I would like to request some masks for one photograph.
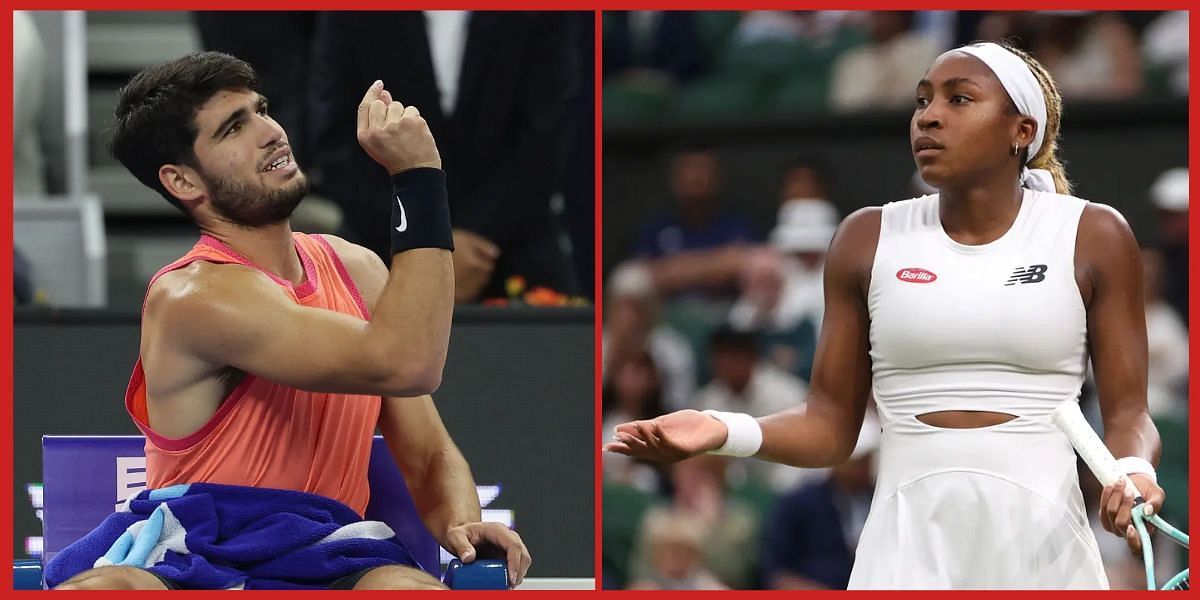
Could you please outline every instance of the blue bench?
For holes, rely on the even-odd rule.
[[[43,436],[43,561],[14,561],[14,586],[18,589],[38,589],[42,587],[40,566],[54,557],[58,552],[93,529],[128,497],[145,488],[144,438],[140,436]],[[421,568],[435,577],[441,578],[440,546],[421,521],[402,475],[396,466],[382,437],[374,436],[368,476],[371,489],[371,499],[364,517],[388,524],[417,560]],[[505,589],[507,582],[507,571],[503,561],[479,560],[464,566],[455,559],[447,573],[446,582],[454,589]]]

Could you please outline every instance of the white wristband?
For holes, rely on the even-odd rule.
[[[757,453],[762,443],[762,430],[756,419],[748,414],[707,410],[702,412],[726,424],[728,431],[727,439],[721,447],[707,452],[710,454],[739,457],[749,457]]]
[[[1148,461],[1140,457],[1134,456],[1129,456],[1117,460],[1117,464],[1123,473],[1127,474],[1140,474],[1148,476],[1157,485],[1156,473],[1152,464]]]

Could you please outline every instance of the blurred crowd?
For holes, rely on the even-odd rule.
[[[385,12],[209,11],[189,13],[201,50],[226,51],[254,67],[274,119],[283,126],[295,156],[312,183],[312,195],[336,214],[331,223],[305,226],[295,214],[292,226],[309,233],[333,233],[375,251],[387,263],[390,259],[387,223],[391,188],[387,175],[359,148],[355,135],[357,106],[370,83],[380,78],[398,101],[418,107],[436,139],[447,176],[455,248],[456,302],[510,305],[580,305],[590,303],[594,278],[594,18],[592,12],[391,11]],[[43,37],[29,14],[18,10],[14,17],[14,190],[25,200],[45,199],[43,136],[39,134],[42,83],[55,69],[51,59],[61,46],[87,45],[86,38]],[[34,301],[33,279],[18,253],[15,299],[19,305]],[[112,113],[91,127],[107,134]],[[119,74],[122,83],[142,66],[132,57],[130,72]],[[154,62],[176,56],[153,56]],[[146,41],[130,39],[131,47]]]
[[[914,83],[938,54],[952,47],[974,41],[1006,39],[1043,61],[1068,103],[1186,97],[1188,81],[1188,19],[1186,11],[1154,12],[1042,11],[1038,12],[912,11],[731,11],[713,12],[641,11],[604,13],[604,114],[607,122],[642,121],[664,117],[695,118],[750,111],[767,114],[884,109],[910,106]]]
[[[685,408],[737,411],[762,416],[804,402],[824,310],[822,275],[826,250],[840,220],[828,167],[817,158],[798,158],[777,172],[777,219],[764,236],[734,207],[723,204],[721,156],[714,150],[689,146],[673,153],[668,168],[669,208],[644,223],[627,260],[613,267],[606,278],[602,353],[604,437],[619,423]],[[666,468],[609,453],[603,457],[604,581],[605,589],[838,588],[846,586],[857,540],[871,502],[879,422],[870,409],[857,447],[850,461],[831,469],[797,469],[749,459],[702,456]],[[1182,167],[1165,170],[1142,196],[1157,214],[1155,235],[1143,241],[1146,312],[1150,354],[1149,407],[1164,439],[1158,478],[1170,496],[1164,512],[1187,526],[1187,246],[1188,170]],[[1133,559],[1122,541],[1095,524],[1114,587],[1140,586],[1140,561]],[[1088,472],[1080,472],[1093,519],[1100,487]],[[1099,430],[1098,405],[1089,382],[1081,402]],[[913,195],[929,192],[914,179]]]

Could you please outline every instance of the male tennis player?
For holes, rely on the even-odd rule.
[[[502,525],[483,522],[470,468],[445,429],[429,394],[439,386],[447,350],[453,303],[452,238],[441,162],[436,144],[417,109],[394,100],[379,80],[367,88],[357,112],[358,143],[391,177],[396,195],[377,199],[391,205],[392,260],[389,270],[372,252],[333,237],[292,232],[288,218],[308,190],[307,178],[293,158],[286,133],[271,117],[251,66],[226,54],[205,51],[141,71],[119,94],[112,151],[131,173],[191,217],[202,232],[195,248],[154,275],[145,299],[140,354],[126,395],[126,407],[146,437],[147,478],[168,516],[159,518],[187,529],[187,545],[172,546],[164,528],[162,550],[131,563],[132,551],[103,537],[105,525],[63,552],[47,568],[47,582],[61,589],[265,588],[412,589],[440,587],[378,523],[361,521],[369,496],[367,471],[373,432],[379,425],[406,480],[426,526],[445,548],[469,563],[485,543],[505,550],[513,584],[521,582],[531,560],[519,536]],[[215,507],[211,524],[195,512],[197,496]],[[204,527],[218,531],[220,543],[200,544]],[[135,513],[153,498],[139,498],[126,509]]]

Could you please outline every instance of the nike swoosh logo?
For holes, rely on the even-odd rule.
[[[395,196],[396,200],[400,210],[400,225],[396,227],[397,232],[402,232],[406,231],[407,227],[407,222],[405,210],[403,206],[402,202],[398,196]]]

